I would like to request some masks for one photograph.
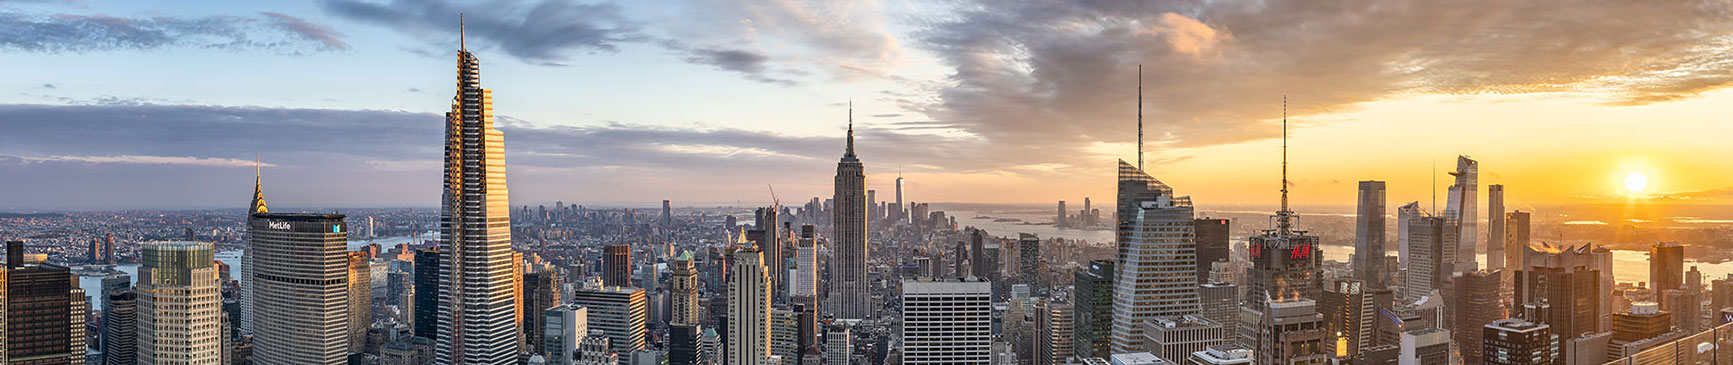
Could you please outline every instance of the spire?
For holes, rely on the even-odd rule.
[[[270,213],[262,196],[262,166],[256,154],[255,165],[256,170],[255,179],[255,192],[252,199],[248,213],[249,217],[253,214],[264,213]]]
[[[466,35],[465,29],[464,14],[460,12],[460,50],[466,51]]]
[[[845,153],[845,157],[851,157],[855,156],[854,147],[854,136],[852,116],[852,98],[849,102],[847,144]]]
[[[1287,108],[1287,99],[1284,94],[1283,99],[1282,140],[1282,168],[1281,207],[1278,213],[1278,229],[1281,234],[1286,235],[1291,229],[1293,212],[1289,209],[1288,172],[1288,131]]]
[[[1138,125],[1137,136],[1137,166],[1139,170],[1143,170],[1143,122],[1142,118],[1143,104],[1142,93],[1143,89],[1142,76],[1142,64],[1138,65],[1138,96],[1137,121]]]

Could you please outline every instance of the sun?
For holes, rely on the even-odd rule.
[[[1623,183],[1627,192],[1634,195],[1642,193],[1648,184],[1648,177],[1640,172],[1631,172],[1624,178]]]

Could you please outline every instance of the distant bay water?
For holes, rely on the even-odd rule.
[[[365,240],[355,240],[348,242],[348,249],[353,250],[358,250],[370,244],[379,244],[382,251],[387,251],[397,246],[414,241],[416,236],[397,236]],[[94,310],[101,310],[101,280],[105,277],[93,275],[80,276],[79,285],[90,299],[90,307]],[[217,252],[215,258],[231,268],[230,274],[245,285],[244,279],[240,278],[242,250],[230,250]],[[135,286],[138,278],[137,272],[139,265],[135,264],[117,265],[115,269],[125,273],[130,276]],[[421,236],[425,239],[437,236],[435,232],[429,232]]]

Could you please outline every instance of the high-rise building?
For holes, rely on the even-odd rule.
[[[873,317],[875,313],[869,303],[866,261],[867,251],[867,227],[864,166],[855,154],[851,103],[847,141],[845,153],[838,163],[834,183],[834,203],[831,240],[832,256],[830,262],[832,267],[829,273],[831,302],[834,307],[831,311],[837,318],[850,319],[864,319]]]
[[[1702,295],[1698,291],[1686,289],[1674,289],[1670,290],[1663,290],[1657,297],[1662,298],[1667,310],[1673,313],[1672,324],[1677,330],[1686,333],[1695,333],[1703,331],[1702,320],[1701,303]]]
[[[440,251],[436,249],[416,249],[413,261],[413,283],[414,291],[412,295],[413,304],[411,310],[412,316],[413,336],[431,339],[435,339],[438,326],[440,309],[438,304],[440,272]]]
[[[1530,226],[1530,213],[1518,210],[1505,214],[1504,225],[1505,256],[1507,276],[1522,268],[1523,255],[1530,242],[1531,233]]]
[[[1457,170],[1449,173],[1455,178],[1455,183],[1449,187],[1447,206],[1443,216],[1455,227],[1457,240],[1454,252],[1454,267],[1452,273],[1471,271],[1476,269],[1475,264],[1478,239],[1478,211],[1477,207],[1478,191],[1478,162],[1465,156],[1459,156],[1457,162]]]
[[[1066,207],[1066,202],[1063,200],[1059,200],[1057,204],[1057,211],[1055,219],[1055,225],[1059,227],[1064,227],[1068,226],[1067,217],[1068,213]]]
[[[762,231],[761,239],[755,243],[758,250],[763,258],[760,262],[768,273],[766,285],[772,291],[773,301],[780,302],[785,298],[781,293],[787,290],[782,286],[783,280],[783,273],[787,272],[783,262],[784,230],[780,228],[779,206],[757,208],[755,226]]]
[[[989,356],[993,340],[992,327],[992,288],[989,283],[978,279],[959,279],[943,281],[905,281],[902,286],[902,365],[934,364],[989,365]]]
[[[1522,269],[1515,273],[1515,303],[1522,305],[1541,303],[1550,303],[1550,310],[1535,313],[1545,318],[1528,317],[1529,313],[1524,313],[1524,319],[1549,325],[1558,338],[1566,340],[1590,333],[1601,332],[1602,324],[1600,317],[1608,315],[1607,308],[1609,301],[1606,288],[1611,279],[1601,274],[1611,270],[1610,253],[1600,248],[1591,249],[1588,245],[1577,247],[1559,247],[1544,242],[1528,246]]]
[[[479,60],[463,46],[461,33],[458,57],[457,92],[446,118],[444,179],[440,230],[442,259],[436,362],[443,364],[514,364],[521,350],[517,317],[522,314],[514,304],[513,281],[520,278],[511,277],[512,258],[509,198],[506,179],[503,135],[494,125],[491,91],[480,86]]]
[[[1552,363],[1551,331],[1549,326],[1513,318],[1496,321],[1483,327],[1483,343],[1484,365],[1546,365]]]
[[[903,183],[903,179],[899,170],[899,175],[895,181],[895,199],[898,208],[895,210],[898,215],[894,217],[899,221],[908,221],[910,215],[905,211],[906,207],[906,203],[904,199]]]
[[[101,261],[100,255],[101,251],[101,242],[99,238],[92,237],[88,246],[87,261],[91,263],[100,263]]]
[[[573,293],[571,304],[587,308],[587,325],[592,331],[601,331],[608,339],[613,352],[628,354],[646,349],[647,298],[645,290],[638,288],[612,287],[579,289]]]
[[[1198,218],[1194,220],[1194,227],[1196,247],[1196,258],[1197,276],[1200,284],[1209,282],[1209,274],[1213,264],[1220,262],[1225,263],[1230,260],[1231,245],[1230,240],[1231,229],[1229,219]]]
[[[797,302],[816,303],[819,288],[818,249],[813,225],[803,225],[795,249],[795,258],[794,277],[790,286],[792,290],[790,297],[797,298]]]
[[[1359,181],[1358,186],[1355,244],[1355,255],[1352,262],[1355,278],[1372,288],[1388,288],[1388,283],[1383,282],[1385,269],[1386,241],[1386,185],[1384,181]]]
[[[699,295],[697,272],[694,259],[690,251],[685,251],[669,263],[671,276],[670,285],[671,311],[670,324],[675,325],[698,325],[702,320],[701,307],[699,303]]]
[[[1450,331],[1439,328],[1431,328],[1402,333],[1399,360],[1400,365],[1451,365],[1451,340]]]
[[[1200,316],[1221,325],[1228,332],[1223,334],[1223,339],[1231,341],[1238,335],[1235,333],[1238,329],[1240,311],[1239,300],[1240,296],[1238,286],[1225,283],[1207,283],[1199,286],[1201,311]]]
[[[1076,323],[1074,329],[1075,339],[1073,343],[1074,357],[1082,359],[1104,357],[1110,355],[1110,341],[1112,328],[1114,281],[1117,272],[1113,260],[1092,260],[1084,270],[1079,270],[1074,273],[1073,308]]]
[[[766,362],[770,355],[770,292],[766,269],[761,252],[757,248],[747,247],[736,251],[729,280],[728,305],[727,360],[729,364],[752,365],[771,365]]]
[[[1253,344],[1258,358],[1257,364],[1313,365],[1326,363],[1330,357],[1324,351],[1323,342],[1331,339],[1313,300],[1303,298],[1283,298],[1268,302],[1258,309],[1246,308],[1244,317],[1250,317],[1242,323],[1240,343]]]
[[[1506,255],[1506,214],[1504,210],[1504,185],[1498,184],[1488,185],[1487,195],[1488,199],[1488,238],[1486,255],[1487,259],[1486,267],[1489,271],[1505,269],[1507,263],[1504,259]]]
[[[659,224],[663,227],[672,227],[671,200],[662,200],[662,211],[659,220]]]
[[[369,261],[365,252],[353,252],[347,252],[346,277],[347,288],[348,352],[361,352],[366,345],[368,330],[372,322],[371,269]]]
[[[217,285],[213,245],[194,242],[163,242],[142,245],[137,291],[138,331],[138,363],[173,365],[218,364],[223,358],[221,319],[221,300]],[[7,331],[14,336],[31,332]]]
[[[1287,147],[1287,125],[1284,100],[1282,174],[1282,180],[1280,208],[1273,217],[1276,226],[1251,237],[1248,244],[1250,249],[1249,256],[1252,266],[1248,271],[1248,286],[1244,305],[1255,310],[1264,310],[1269,302],[1278,300],[1291,301],[1298,298],[1309,298],[1314,307],[1324,288],[1321,272],[1323,261],[1319,238],[1302,230],[1295,229],[1294,221],[1298,218],[1289,206]]]
[[[1180,316],[1199,313],[1196,271],[1196,246],[1193,235],[1194,221],[1190,198],[1175,196],[1172,188],[1122,160],[1119,162],[1118,185],[1117,243],[1118,259],[1110,342],[1112,353],[1137,352],[1141,346],[1143,327],[1140,323],[1162,316]]]
[[[1036,288],[1045,288],[1042,267],[1043,261],[1041,257],[1040,240],[1036,235],[1027,233],[1020,233],[1017,248],[1019,254],[1018,273],[1022,282]]]
[[[0,273],[0,285],[4,286],[4,306],[0,308],[4,318],[4,336],[0,336],[0,357],[6,364],[85,364],[87,347],[86,324],[88,302],[84,292],[78,285],[79,278],[66,267],[45,263],[25,265],[24,241],[14,240],[6,242],[6,270]]]
[[[537,348],[548,364],[566,365],[575,362],[578,356],[578,344],[589,332],[587,324],[588,313],[585,307],[567,304],[550,308],[544,311],[541,337],[543,341]]]
[[[798,365],[801,353],[799,344],[800,338],[800,323],[801,313],[788,308],[773,308],[769,314],[769,349],[770,357],[781,360],[779,362],[771,361],[766,365]]]
[[[1659,242],[1652,245],[1650,249],[1650,289],[1655,291],[1658,297],[1665,290],[1679,289],[1683,287],[1683,280],[1684,268],[1683,264],[1684,252],[1684,247],[1676,242]]]
[[[1398,209],[1400,264],[1405,272],[1403,288],[1404,292],[1400,297],[1403,302],[1411,303],[1436,290],[1441,290],[1453,258],[1449,253],[1447,241],[1451,240],[1449,221],[1442,217],[1432,216],[1423,211],[1417,202],[1411,202]]]
[[[137,337],[138,331],[137,314],[137,293],[131,290],[122,290],[109,294],[104,304],[103,351],[104,365],[137,365]]]
[[[689,325],[671,324],[667,342],[668,350],[668,365],[698,365],[706,362],[702,338],[705,328],[701,325]]]
[[[1323,315],[1327,337],[1323,344],[1325,353],[1337,358],[1352,358],[1360,354],[1363,349],[1372,347],[1374,304],[1372,293],[1368,291],[1364,282],[1357,280],[1337,280],[1324,291],[1319,301],[1320,311]]]
[[[1616,313],[1612,315],[1612,341],[1627,343],[1640,341],[1656,337],[1666,333],[1673,329],[1672,313],[1660,310],[1658,304],[1654,302],[1635,302],[1630,312]]]
[[[253,361],[258,364],[345,364],[350,345],[350,280],[344,214],[260,213],[252,215],[249,221],[249,244],[246,253],[251,266],[246,272],[245,285],[252,288],[252,298],[269,310],[254,311]]]
[[[1453,331],[1454,340],[1459,346],[1460,358],[1467,364],[1478,364],[1483,363],[1482,347],[1466,345],[1483,343],[1484,331],[1479,330],[1496,320],[1506,317],[1499,295],[1502,275],[1501,271],[1489,271],[1483,270],[1458,274],[1451,280],[1454,287],[1451,295],[1452,305],[1456,316],[1454,324],[1457,331]]]
[[[544,337],[546,332],[546,311],[561,305],[561,292],[558,272],[554,270],[543,270],[538,272],[524,274],[523,282],[524,286],[522,294],[523,309],[529,314],[521,326],[524,330],[527,344],[531,353],[542,353],[539,348],[545,345]]]
[[[1068,363],[1067,359],[1071,358],[1074,353],[1073,347],[1074,331],[1074,314],[1071,305],[1061,302],[1037,301],[1034,313],[1036,321],[1035,352],[1034,365],[1060,365]]]
[[[1143,351],[1151,353],[1170,364],[1179,364],[1187,360],[1192,353],[1205,350],[1210,347],[1227,343],[1226,334],[1230,331],[1220,324],[1198,316],[1186,315],[1188,316],[1163,316],[1143,323],[1144,331]]]
[[[826,327],[824,350],[823,349],[824,365],[849,365],[851,360],[853,351],[851,333],[850,329],[846,326],[842,325],[831,325]]]
[[[631,280],[632,269],[631,258],[631,246],[623,244],[605,245],[602,258],[603,268],[602,282],[604,286],[617,287],[633,287]]]

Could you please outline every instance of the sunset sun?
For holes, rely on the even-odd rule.
[[[1648,183],[1648,177],[1640,172],[1631,172],[1623,179],[1623,184],[1628,193],[1635,195],[1642,194]]]

